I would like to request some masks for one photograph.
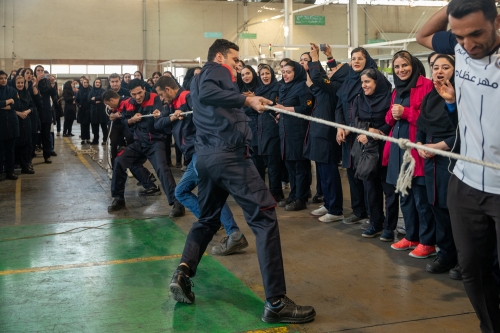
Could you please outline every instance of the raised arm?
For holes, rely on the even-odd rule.
[[[416,35],[416,39],[419,44],[433,50],[432,40],[436,32],[443,31],[447,31],[448,22],[448,18],[446,13],[447,5],[438,11],[417,31]]]

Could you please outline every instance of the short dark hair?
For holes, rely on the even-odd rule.
[[[300,57],[301,57],[305,54],[307,54],[309,58],[309,59],[313,60],[312,59],[310,52],[305,52],[303,53],[302,53]]]
[[[159,87],[161,90],[165,90],[166,87],[168,87],[175,90],[175,89],[179,89],[179,88],[177,84],[173,78],[168,76],[161,76],[158,80],[154,86],[154,88]]]
[[[283,67],[288,66],[292,67],[294,71],[295,69],[295,61],[288,59]]]
[[[145,85],[145,82],[143,80],[139,79],[134,79],[129,82],[128,87],[130,91],[138,87],[140,87],[144,89]]]
[[[228,53],[230,49],[232,49],[236,51],[239,51],[239,46],[234,43],[224,39],[216,39],[215,41],[210,47],[208,51],[207,60],[209,61],[213,61],[218,53],[222,53],[225,58],[226,58]]]
[[[119,74],[115,73],[113,73],[109,75],[108,79],[109,81],[114,78],[116,78],[121,79]]]
[[[447,60],[454,68],[455,66],[455,59],[452,55],[442,54],[438,54],[438,55],[435,60],[434,63],[439,59],[443,58]]]
[[[434,52],[431,52],[428,56],[427,61],[428,59],[428,64],[431,65],[431,58],[435,55],[439,53],[432,51]]]
[[[366,57],[364,58],[368,58],[368,53],[366,49],[362,47],[356,47],[358,48],[354,48],[351,52],[351,58],[354,53],[360,52]]]
[[[490,22],[494,22],[498,14],[495,3],[495,0],[452,0],[449,4],[447,8],[447,15],[450,15],[456,19],[460,19],[470,14],[477,12],[482,12],[485,18]]]
[[[159,72],[153,72],[152,76],[150,77],[152,78],[156,75],[158,75],[160,77],[163,75]]]
[[[105,103],[106,102],[113,98],[120,98],[120,95],[118,93],[111,89],[107,89],[109,90],[106,90],[102,97],[102,99]]]
[[[365,75],[376,82],[377,82],[377,74],[376,70],[372,68],[368,68],[368,69],[363,70],[360,75],[361,76]]]
[[[8,77],[8,75],[5,71],[1,70],[0,71],[0,76],[2,75],[6,75],[4,76]]]

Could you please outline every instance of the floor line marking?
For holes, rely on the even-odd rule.
[[[279,327],[263,329],[259,329],[255,330],[247,331],[244,333],[287,333],[289,332],[288,327],[284,326],[283,327]]]
[[[31,273],[51,271],[69,269],[89,267],[105,266],[109,265],[126,264],[145,262],[157,261],[182,258],[182,254],[174,254],[176,255],[160,256],[155,256],[142,258],[138,258],[117,260],[98,262],[90,262],[86,263],[72,264],[53,266],[35,267],[23,269],[15,270],[10,270],[0,271],[0,276],[27,273]]]
[[[16,183],[15,202],[15,214],[16,216],[15,221],[15,225],[20,225],[21,223],[21,184],[22,178],[18,178],[17,182]]]

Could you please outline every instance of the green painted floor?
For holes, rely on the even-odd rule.
[[[182,253],[185,235],[168,217],[144,220],[124,220],[66,223],[2,228],[0,236],[0,332],[203,332],[243,332],[255,330],[275,331],[276,326],[261,323],[260,317],[264,302],[216,260],[208,255],[203,258],[195,282],[196,303],[192,305],[178,304],[171,298],[168,289],[169,280],[179,261],[178,255]],[[75,228],[80,228],[68,233],[32,238],[33,236],[63,232]],[[81,229],[81,227],[96,227],[110,223],[97,229]],[[34,267],[41,268],[35,272],[24,271]],[[160,256],[170,256],[170,258],[158,260]]]

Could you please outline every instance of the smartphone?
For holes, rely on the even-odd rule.
[[[320,51],[325,52],[326,50],[327,49],[326,44],[320,44]]]
[[[44,75],[45,80],[46,79],[49,79],[50,77],[50,75]]]

